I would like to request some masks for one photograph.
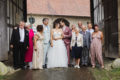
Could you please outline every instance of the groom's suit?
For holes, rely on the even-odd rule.
[[[70,61],[70,45],[72,33],[69,27],[65,27],[65,29],[63,29],[64,36],[63,40],[67,49],[68,62],[69,65]]]

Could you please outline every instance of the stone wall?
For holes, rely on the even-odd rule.
[[[51,16],[37,15],[32,15],[35,19],[35,23],[32,25],[37,26],[38,24],[42,24],[42,19],[45,18],[49,18],[49,24],[51,28],[53,25],[54,20],[58,19],[59,18],[63,18],[67,19],[70,23],[70,25],[75,24],[77,27],[78,25],[77,26],[78,22],[78,21],[82,21],[83,23],[83,25],[87,25],[87,22],[90,21],[90,17],[71,17],[65,16],[67,17],[63,16]],[[29,21],[29,17],[32,16],[28,14],[27,19],[28,23]]]

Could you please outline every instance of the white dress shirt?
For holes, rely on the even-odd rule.
[[[66,26],[63,26],[62,30],[63,28],[63,32],[64,30],[65,32]]]
[[[25,34],[25,33],[24,29],[19,28],[20,40],[20,42],[24,42]]]

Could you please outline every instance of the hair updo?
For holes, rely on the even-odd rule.
[[[39,32],[43,31],[43,25],[38,25],[37,28],[38,33]]]

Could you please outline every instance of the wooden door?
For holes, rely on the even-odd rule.
[[[105,28],[105,56],[108,57],[115,58],[119,57],[118,54],[118,9],[117,0],[104,0],[104,16],[105,20],[104,18]]]

